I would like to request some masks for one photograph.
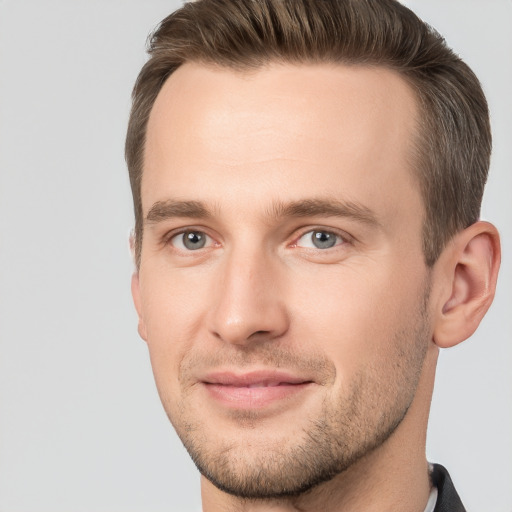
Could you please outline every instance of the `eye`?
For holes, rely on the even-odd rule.
[[[323,249],[328,249],[340,244],[344,242],[344,240],[340,235],[324,230],[314,230],[306,233],[299,238],[296,243],[297,246],[308,248]]]
[[[212,239],[207,235],[204,232],[191,230],[187,230],[172,237],[170,240],[171,245],[176,248],[185,251],[192,251],[201,249],[212,244]]]

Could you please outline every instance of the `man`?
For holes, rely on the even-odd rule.
[[[131,288],[139,318],[139,333],[147,343],[158,390],[168,416],[200,471],[204,512],[231,510],[384,511],[456,511],[465,510],[444,467],[428,465],[425,456],[426,428],[439,348],[454,346],[473,334],[493,299],[500,257],[499,236],[493,225],[477,220],[488,168],[491,143],[487,105],[476,77],[436,34],[407,9],[393,0],[201,0],[188,4],[162,22],[151,41],[150,56],[135,85],[126,149],[136,216],[133,244],[137,268]]]

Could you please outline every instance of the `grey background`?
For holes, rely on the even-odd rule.
[[[131,86],[144,59],[144,38],[157,23],[180,3],[176,1],[94,0],[4,0],[0,2],[0,512],[147,512],[200,510],[199,477],[170,426],[158,400],[144,343],[139,340],[128,286],[132,269],[127,240],[132,223],[131,199],[123,158],[123,146]],[[502,231],[504,259],[496,301],[476,335],[464,344],[441,354],[429,430],[428,457],[447,466],[469,511],[512,512],[512,246],[512,147],[510,134],[512,114],[512,2],[508,0],[475,1],[465,0],[408,1],[409,5],[439,30],[480,76],[491,106],[495,147],[483,215]]]

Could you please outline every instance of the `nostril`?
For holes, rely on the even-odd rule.
[[[258,331],[254,331],[256,332],[252,333],[250,337],[255,337],[263,335],[268,335],[269,333],[269,331],[264,330],[260,330]]]

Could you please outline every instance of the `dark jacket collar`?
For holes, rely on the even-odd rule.
[[[449,475],[446,469],[441,465],[437,464],[433,464],[433,470],[431,474],[432,483],[438,488],[438,496],[434,512],[466,512],[464,507]]]

